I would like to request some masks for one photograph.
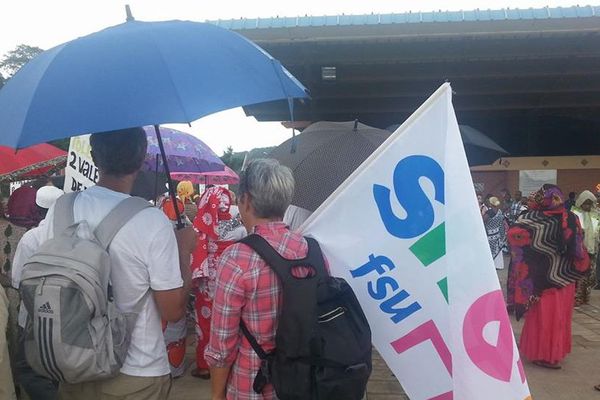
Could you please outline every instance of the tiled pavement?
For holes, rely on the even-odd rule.
[[[543,369],[526,362],[524,364],[532,394],[535,400],[600,400],[600,392],[593,391],[593,386],[600,383],[600,289],[593,292],[591,304],[575,310],[572,323],[573,345],[572,353],[564,361],[562,370],[558,371]],[[373,362],[374,370],[368,387],[367,400],[401,400],[408,399],[399,383],[391,373],[381,358],[376,353]],[[170,398],[176,400],[210,400],[210,386],[209,382],[189,376],[190,366],[182,378],[175,380]],[[194,343],[191,339],[186,362],[191,363],[194,356]],[[522,322],[513,321],[513,328],[518,338],[522,327]],[[499,272],[500,283],[505,284],[506,280],[506,269]],[[20,232],[16,232],[11,238],[11,242],[16,242]],[[5,227],[0,219],[0,233],[4,232]],[[12,243],[15,248],[17,243]],[[5,263],[1,262],[0,267]]]

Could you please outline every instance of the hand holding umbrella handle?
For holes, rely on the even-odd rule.
[[[170,175],[170,172],[168,164],[167,159],[162,140],[159,127],[158,125],[154,125],[155,130],[161,155],[163,162],[165,172],[167,176],[168,188],[169,194],[171,199],[173,203],[176,216],[176,225],[178,231],[184,228],[184,224],[182,220],[181,214],[179,209],[175,192]]]

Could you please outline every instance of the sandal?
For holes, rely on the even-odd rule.
[[[595,390],[600,391],[600,385],[595,385],[594,388]]]
[[[209,380],[210,378],[210,374],[209,370],[196,368],[191,371],[191,375],[194,377],[206,380]]]
[[[558,363],[551,363],[543,361],[533,361],[533,364],[545,368],[559,370],[557,369],[562,369],[562,366]]]

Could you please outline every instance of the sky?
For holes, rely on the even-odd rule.
[[[222,0],[215,1],[199,0],[5,0],[0,5],[0,56],[22,44],[48,49],[62,43],[126,21],[124,5],[129,4],[136,19],[146,21],[170,20],[174,19],[200,21],[207,20],[287,16],[354,14],[418,11],[485,9],[570,6],[576,4],[575,0],[559,1],[521,0],[456,0],[450,1],[432,0],[406,1],[390,0],[305,0],[299,1],[279,0],[244,0],[240,1]],[[245,151],[257,147],[275,146],[292,136],[290,131],[277,122],[259,122],[251,117],[246,117],[242,109],[238,108],[209,116],[194,122],[191,127],[184,125],[170,125],[176,128],[193,134],[203,140],[219,155],[230,145],[235,151]]]

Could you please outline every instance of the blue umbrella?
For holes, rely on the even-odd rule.
[[[169,123],[188,123],[207,115],[230,108],[275,100],[307,97],[306,90],[281,64],[259,47],[235,32],[209,24],[183,21],[151,22],[130,21],[71,41],[44,52],[23,67],[0,91],[0,144],[16,148],[76,135],[139,126]]]
[[[293,99],[307,97],[307,90],[280,63],[263,50],[237,33],[210,24],[182,21],[152,22],[137,22],[128,17],[128,22],[71,41],[46,51],[24,66],[0,91],[0,144],[16,148],[86,133],[99,132],[154,124],[164,163],[167,164],[158,124],[169,123],[188,123],[207,115],[230,108],[286,98],[292,112]]]

